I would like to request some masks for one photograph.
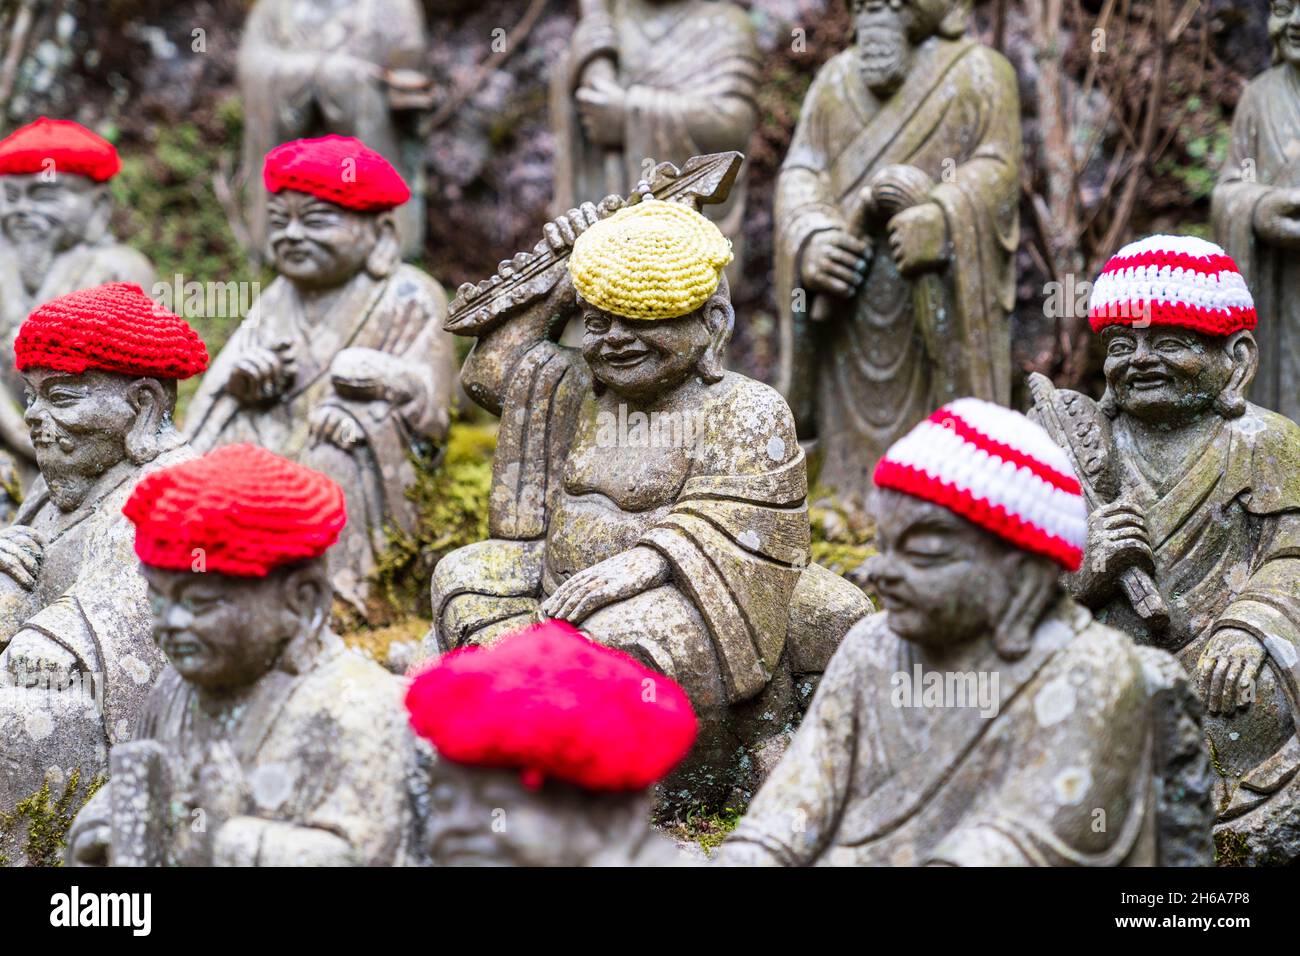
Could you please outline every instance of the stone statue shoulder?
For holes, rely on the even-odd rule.
[[[445,291],[440,283],[431,275],[415,265],[405,262],[400,264],[390,277],[393,293],[402,299],[419,298],[427,298],[441,303],[440,314],[445,314],[447,300]]]
[[[889,628],[889,615],[886,610],[863,617],[848,631],[835,652],[828,669],[835,668],[838,659],[841,667],[848,661],[856,671],[875,671],[887,675],[898,670],[898,650],[902,640]],[[889,686],[886,678],[885,688]]]
[[[95,248],[95,283],[115,281],[133,282],[139,284],[148,292],[155,276],[155,272],[153,266],[145,255],[133,247],[121,242],[112,242]]]
[[[1300,426],[1285,416],[1248,402],[1246,413],[1228,422],[1235,439],[1243,443],[1249,451],[1249,496],[1245,502],[1248,510],[1255,514],[1271,514],[1284,511],[1300,510]]]

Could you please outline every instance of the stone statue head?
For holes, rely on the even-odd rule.
[[[48,486],[52,501],[65,512],[77,509],[103,473],[127,459],[138,466],[154,459],[162,448],[166,433],[171,430],[177,395],[176,381],[149,377],[133,377],[91,368],[76,375],[38,366],[23,371],[27,407],[24,415],[34,447],[38,466]]]
[[[394,214],[388,210],[373,212],[349,209],[308,193],[288,189],[270,195],[268,201],[268,238],[277,271],[299,287],[313,290],[333,288],[347,282],[363,270],[378,280],[388,275],[400,264],[400,247]]]
[[[277,667],[295,672],[299,667],[293,651],[317,639],[327,623],[333,595],[324,558],[275,569],[263,577],[239,576],[208,571],[172,570],[143,565],[154,619],[152,636],[181,678],[210,694],[228,694],[248,687]]]
[[[1269,4],[1269,15],[1267,23],[1268,34],[1273,46],[1273,63],[1288,63],[1293,67],[1300,68],[1300,0],[1272,0]]]
[[[424,826],[425,850],[434,866],[597,866],[616,863],[645,838],[651,811],[650,793],[597,794],[557,781],[549,781],[535,790],[522,785],[518,771],[461,765],[437,759],[430,774],[429,804]]]
[[[848,0],[855,33],[855,47],[863,77],[868,87],[878,95],[888,95],[898,88],[910,67],[914,48],[933,35],[954,38],[964,35],[971,5],[970,0]]]
[[[600,309],[578,296],[583,328],[582,352],[598,385],[632,401],[645,402],[678,386],[693,374],[709,385],[719,381],[723,373],[723,359],[734,325],[734,312],[725,276],[713,295],[700,307],[681,317],[656,320],[636,320]]]
[[[867,573],[888,614],[892,632],[939,657],[978,639],[990,638],[1001,658],[1014,659],[1028,651],[1033,630],[1061,593],[1060,572],[1080,567],[1086,533],[1086,513],[1081,488],[1064,454],[1042,428],[1016,412],[970,397],[947,404],[894,444],[878,464],[874,479],[878,554],[869,559]]]

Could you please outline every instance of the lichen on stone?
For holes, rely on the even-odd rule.
[[[60,866],[67,835],[77,814],[105,782],[104,776],[97,776],[85,790],[84,794],[80,792],[81,771],[78,767],[71,772],[59,797],[53,800],[49,780],[45,782],[40,790],[23,799],[9,812],[0,811],[0,846],[15,845],[25,839],[24,851],[27,866]],[[0,866],[10,866],[13,862],[0,850]]]

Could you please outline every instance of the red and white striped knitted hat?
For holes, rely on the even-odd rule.
[[[1071,572],[1080,568],[1086,536],[1086,508],[1080,485],[1064,452],[1039,425],[1017,412],[979,399],[963,398],[943,406],[893,445],[876,466],[874,484],[936,503],[998,535],[1022,549],[1047,556]]]
[[[1110,259],[1095,282],[1090,299],[1089,320],[1094,333],[1110,325],[1146,327],[1152,325],[1177,326],[1210,335],[1224,336],[1256,327],[1257,318],[1253,300],[1235,261],[1216,244],[1195,237],[1157,235],[1127,245]]]

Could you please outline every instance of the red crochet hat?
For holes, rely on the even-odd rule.
[[[666,775],[688,752],[696,736],[696,718],[684,690],[671,679],[652,671],[624,653],[591,642],[567,622],[548,620],[503,638],[490,648],[470,647],[451,652],[414,679],[405,699],[414,729],[433,743],[442,757],[459,764],[521,769],[525,786],[536,789],[549,777],[592,791],[642,791]]]
[[[48,168],[48,162],[53,160],[55,172],[79,174],[98,182],[109,180],[120,170],[120,161],[115,147],[103,138],[75,122],[42,117],[20,128],[0,141],[0,175],[40,173]]]
[[[136,283],[112,283],[73,292],[50,300],[32,311],[21,325],[13,347],[19,371],[36,367],[77,374],[92,368],[127,375],[183,380],[206,370],[209,356],[202,340],[186,321],[150,299]]]
[[[319,138],[295,140],[276,147],[265,156],[263,179],[267,190],[275,194],[286,189],[304,192],[344,207],[362,211],[388,210],[403,204],[410,198],[410,190],[400,175],[386,159],[356,138],[332,135]]]
[[[156,471],[140,480],[122,511],[136,526],[135,551],[142,563],[156,568],[188,571],[201,570],[242,577],[263,577],[277,567],[322,556],[337,539],[347,520],[341,487],[325,475],[251,444],[222,446],[197,459]],[[203,565],[195,566],[200,554]]]
[[[1157,235],[1127,245],[1108,261],[1094,285],[1090,300],[1089,320],[1094,333],[1110,325],[1179,327],[1218,337],[1256,328],[1257,317],[1251,294],[1234,260],[1218,245],[1196,237]]]

